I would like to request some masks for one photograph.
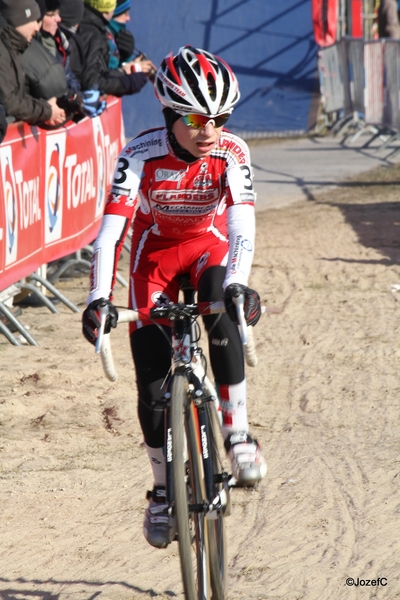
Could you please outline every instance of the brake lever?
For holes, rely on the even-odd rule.
[[[236,307],[238,322],[240,330],[241,338],[243,346],[246,346],[248,341],[247,334],[247,324],[245,319],[244,310],[244,294],[241,294],[237,297],[232,297],[232,300]]]
[[[98,308],[100,319],[100,326],[98,330],[97,338],[95,348],[95,353],[98,354],[101,352],[103,340],[106,321],[107,317],[109,313],[109,309],[107,305],[103,305]]]

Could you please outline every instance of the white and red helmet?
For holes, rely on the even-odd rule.
[[[203,50],[188,45],[180,48],[175,57],[171,53],[164,58],[156,74],[154,86],[157,97],[164,107],[168,107],[180,114],[196,113],[211,116],[231,112],[233,108],[240,98],[239,88],[237,79],[228,64],[219,57]]]

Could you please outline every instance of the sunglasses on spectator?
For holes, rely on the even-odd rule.
[[[211,117],[212,116],[203,115],[194,113],[192,114],[183,115],[182,119],[185,125],[191,128],[196,129],[201,129],[205,128],[208,123],[212,123],[214,127],[218,128],[223,126],[228,120],[231,115],[231,112]]]

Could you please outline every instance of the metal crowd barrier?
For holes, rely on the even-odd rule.
[[[340,112],[344,107],[344,94],[342,74],[340,65],[339,44],[335,43],[333,45],[320,49],[318,55],[318,70],[320,86],[322,107],[324,119],[321,127],[329,124],[330,121],[336,121]]]
[[[77,314],[82,311],[54,285],[61,276],[74,276],[89,272],[93,248],[89,245],[99,231],[106,193],[111,184],[116,159],[123,145],[124,138],[121,99],[107,96],[107,109],[98,117],[82,119],[79,123],[70,123],[51,132],[21,122],[10,124],[0,147],[0,193],[5,209],[0,211],[0,344],[2,335],[13,345],[19,346],[23,343],[39,345],[18,318],[25,306],[44,306],[53,313],[60,313],[54,303],[61,303]],[[118,272],[116,281],[125,287],[129,285]]]
[[[335,134],[353,131],[351,141],[355,141],[361,134],[368,133],[373,137],[364,145],[367,146],[378,137],[384,140],[379,149],[383,149],[400,137],[400,40],[385,39],[366,41],[361,39],[345,37],[331,46],[320,49],[318,59],[322,107],[326,117],[326,121],[331,123],[330,130]]]

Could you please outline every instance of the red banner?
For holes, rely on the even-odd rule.
[[[320,46],[325,47],[331,45],[336,42],[336,34],[338,15],[338,0],[312,0],[312,18],[315,42]]]
[[[363,0],[351,0],[351,30],[349,33],[350,36],[358,38],[363,38]]]
[[[99,229],[107,193],[110,186],[117,157],[125,142],[120,98],[108,97],[106,110],[98,117],[92,119],[86,118],[81,121],[53,131],[47,131],[21,123],[10,125],[5,138],[0,146],[0,194],[3,198],[3,208],[0,212],[0,291],[33,272],[42,265],[79,250],[95,238]]]

